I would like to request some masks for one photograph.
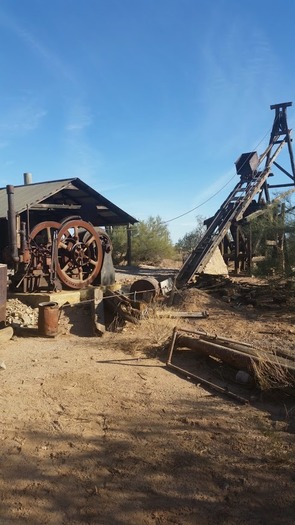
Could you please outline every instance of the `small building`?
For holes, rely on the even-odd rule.
[[[20,282],[23,274],[27,281],[27,289],[35,289],[37,285],[32,283],[38,274],[45,273],[48,283],[56,265],[59,278],[67,287],[84,287],[91,283],[96,275],[100,272],[103,259],[109,252],[108,227],[133,224],[138,221],[78,178],[72,178],[31,184],[30,174],[24,174],[24,184],[19,186],[9,186],[0,189],[0,263],[11,264],[19,275]],[[53,242],[57,236],[57,244]]]
[[[60,180],[14,186],[14,206],[16,215],[19,216],[21,222],[29,220],[31,229],[38,223],[46,221],[56,221],[61,223],[67,216],[80,216],[83,220],[91,222],[95,226],[101,227],[134,224],[137,220],[114,204],[88,185],[78,178],[69,178]],[[8,205],[6,188],[0,188],[0,221],[1,243],[3,242],[2,237],[7,226],[6,222],[8,218]]]

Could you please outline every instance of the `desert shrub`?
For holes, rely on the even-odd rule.
[[[158,264],[164,259],[174,258],[175,252],[167,225],[162,220],[159,216],[155,217],[150,217],[145,221],[140,221],[131,227],[132,264],[146,263],[147,264]],[[112,228],[111,237],[113,247],[113,259],[116,264],[122,263],[127,257],[127,234],[126,227],[120,226]]]
[[[206,228],[204,224],[204,217],[200,216],[196,216],[196,227],[191,231],[187,233],[181,238],[177,242],[175,245],[175,249],[180,252],[184,255],[191,253],[193,249],[197,246],[203,236],[205,232]]]

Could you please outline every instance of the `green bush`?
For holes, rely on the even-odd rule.
[[[187,255],[193,251],[193,250],[198,244],[202,238],[207,228],[204,225],[204,217],[200,216],[196,216],[196,227],[190,232],[186,234],[180,239],[179,239],[175,245],[175,249],[180,252],[184,255]]]
[[[131,227],[132,264],[146,263],[147,264],[158,264],[164,259],[173,258],[176,254],[170,236],[167,225],[162,220],[159,216],[156,217],[150,217],[145,221],[140,221]],[[127,234],[126,227],[120,226],[112,228],[111,237],[113,245],[113,259],[115,264],[119,264],[127,260]]]

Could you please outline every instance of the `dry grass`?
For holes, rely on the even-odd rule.
[[[164,345],[171,336],[175,326],[178,326],[178,320],[171,318],[164,318],[158,317],[156,311],[150,311],[147,317],[141,321],[141,327],[143,331],[148,338],[151,344],[159,346]]]
[[[295,387],[295,375],[289,372],[287,368],[280,363],[276,356],[272,356],[272,361],[266,359],[260,358],[260,361],[257,363],[252,363],[255,379],[263,391],[272,389],[293,388]]]
[[[144,311],[144,315],[139,324],[133,325],[130,323],[120,322],[120,319],[114,319],[112,328],[123,335],[119,339],[118,345],[120,349],[129,354],[138,357],[143,353],[152,357],[160,357],[167,350],[167,346],[177,322],[175,319],[167,318],[159,318],[157,315],[156,310],[152,308],[148,308],[148,310]]]

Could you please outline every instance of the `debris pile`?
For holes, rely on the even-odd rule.
[[[264,350],[258,350],[250,344],[244,342],[209,334],[203,331],[187,330],[174,328],[173,334],[171,340],[169,354],[166,365],[187,376],[189,376],[214,389],[227,394],[242,401],[241,397],[228,390],[228,387],[221,387],[208,381],[189,371],[172,363],[172,356],[175,349],[189,349],[204,357],[210,358],[217,362],[223,363],[238,371],[235,375],[235,381],[241,383],[247,383],[252,377],[258,387],[262,390],[285,388],[295,388],[295,354],[291,352],[281,350],[279,354]]]
[[[289,306],[294,305],[295,291],[295,280],[291,278],[284,280],[277,280],[264,284],[256,284],[242,281],[236,282],[234,279],[218,277],[214,278],[211,275],[210,279],[202,279],[196,287],[207,293],[218,297],[222,299],[226,302],[238,306],[244,305],[249,307],[264,308],[274,310],[280,309],[282,305]]]
[[[38,322],[38,308],[34,309],[17,299],[8,299],[6,306],[6,320],[7,324],[16,327],[20,326],[31,327],[37,326]]]

